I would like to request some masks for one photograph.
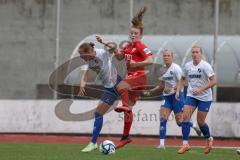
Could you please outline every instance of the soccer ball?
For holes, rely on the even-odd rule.
[[[238,153],[240,156],[240,149],[235,151],[237,151],[237,155]]]
[[[115,145],[112,141],[108,140],[106,140],[102,142],[99,147],[99,151],[103,154],[107,155],[110,154],[114,154],[116,149],[115,146]]]

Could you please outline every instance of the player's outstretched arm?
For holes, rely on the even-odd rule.
[[[114,53],[116,58],[119,60],[123,60],[125,56],[123,55],[125,54],[121,54],[117,49],[117,45],[116,44],[112,42],[104,41],[101,37],[97,35],[96,38],[97,41],[102,44],[106,46],[108,51],[110,52],[108,53]]]
[[[81,70],[82,74],[81,72],[82,76],[80,82],[79,92],[78,95],[80,96],[84,96],[85,94],[85,88],[88,77],[89,70]]]
[[[109,52],[110,53],[114,53],[116,58],[119,60],[123,60],[125,56],[123,55],[125,54],[121,54],[117,49],[117,45],[115,43],[107,41],[104,41],[101,37],[97,35],[96,38],[97,41],[105,46],[106,46],[106,47]]]
[[[110,53],[114,53],[116,51],[117,47],[117,45],[115,43],[107,41],[105,41],[98,35],[96,35],[96,39],[97,41],[105,46],[106,46],[106,48]]]
[[[160,81],[160,83],[158,85],[151,89],[142,93],[146,96],[156,95],[154,94],[161,93],[161,95],[164,89],[164,81]]]

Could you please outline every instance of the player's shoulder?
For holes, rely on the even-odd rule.
[[[174,69],[181,70],[181,68],[178,64],[174,63],[173,62],[172,66]]]
[[[136,47],[148,47],[141,41],[136,41],[135,44]]]
[[[142,42],[141,41],[137,41],[136,43],[135,41],[135,48],[137,48],[137,49],[142,51],[146,54],[151,54],[152,53],[150,49]]]
[[[102,57],[107,54],[105,50],[103,49],[98,48],[96,49],[95,50],[97,58],[98,57]]]
[[[174,63],[172,63],[171,67],[173,71],[175,74],[179,74],[180,73],[181,74],[182,73],[182,69],[181,68],[178,64]]]
[[[208,65],[206,66],[210,65],[207,61],[203,60],[201,60],[202,65]]]
[[[207,61],[203,60],[202,59],[201,64],[204,68],[206,67],[207,68],[211,68],[211,66]]]
[[[185,68],[193,66],[193,61],[190,61],[188,62],[184,65]]]

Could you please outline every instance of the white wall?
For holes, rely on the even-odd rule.
[[[56,116],[56,106],[61,100],[56,101],[54,100],[0,100],[0,132],[10,132],[15,133],[20,132],[29,133],[27,132],[36,133],[91,133],[93,124],[93,120],[83,121],[79,121],[80,117],[78,114],[94,109],[98,102],[95,100],[78,100],[73,103],[70,109],[70,112],[77,115],[71,116],[58,110]],[[214,136],[229,137],[240,137],[240,103],[214,103],[208,115],[207,120]],[[139,101],[134,109],[135,117],[132,128],[131,133],[136,134],[158,135],[159,125],[159,110],[161,102],[159,101]],[[111,111],[104,116],[104,125],[101,133],[110,134],[121,134],[123,126],[123,114],[119,114],[113,111]],[[168,123],[167,134],[170,135],[181,135],[181,129],[176,124],[172,114]],[[196,135],[194,131],[191,131],[191,135]],[[195,124],[196,118],[196,114],[193,118]],[[58,118],[61,114],[62,119]],[[70,100],[62,102],[71,102]],[[65,118],[67,121],[61,120]]]

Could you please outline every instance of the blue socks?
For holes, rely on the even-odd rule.
[[[176,124],[180,127],[182,127],[182,122]]]
[[[98,138],[101,130],[102,129],[103,121],[103,116],[99,114],[96,112],[95,113],[95,119],[93,131],[92,135],[92,139],[91,142],[95,144],[96,144]]]
[[[180,127],[182,127],[182,123],[184,122],[181,122],[176,124]],[[191,122],[189,122],[190,127],[193,127],[193,123]]]
[[[188,122],[190,127],[193,127],[193,123],[192,122]]]
[[[190,122],[182,122],[182,130],[183,140],[188,141],[189,139],[190,129],[192,125],[192,123]]]
[[[211,135],[210,136],[210,131],[208,125],[206,123],[202,126],[199,126],[201,131],[203,134],[205,138],[209,138]]]
[[[166,135],[166,128],[167,120],[163,118],[161,118],[160,121],[160,130],[159,128],[160,135],[160,139],[165,139]]]

